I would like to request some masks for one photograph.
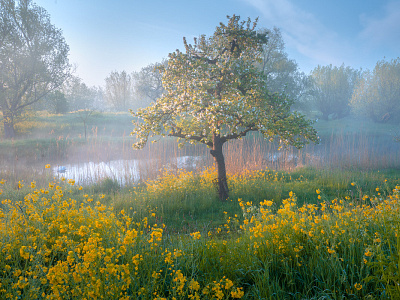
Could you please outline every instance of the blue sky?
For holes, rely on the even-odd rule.
[[[301,70],[308,74],[315,66],[332,64],[338,66],[343,63],[354,68],[373,69],[377,61],[385,58],[389,60],[400,56],[400,0],[237,0],[72,0],[32,0],[38,5],[44,8],[50,15],[52,23],[63,31],[63,35],[70,47],[70,62],[76,66],[76,74],[88,85],[103,86],[105,78],[113,71],[137,71],[151,63],[158,62],[177,49],[183,50],[182,36],[188,37],[188,41],[201,34],[212,35],[216,26],[221,22],[226,22],[226,16],[236,14],[245,19],[259,17],[259,28],[280,27],[286,46],[286,51],[291,59],[295,59]]]

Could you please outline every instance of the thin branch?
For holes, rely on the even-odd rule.
[[[254,124],[253,124],[241,132],[240,133],[230,134],[222,138],[221,137],[221,142],[224,143],[229,140],[233,139],[237,139],[246,136],[247,133],[251,131],[257,131],[258,129],[254,127]]]
[[[193,136],[187,137],[187,135],[183,134],[181,129],[177,129],[179,130],[177,132],[174,127],[172,130],[168,135],[169,136],[180,138],[193,140],[199,142],[200,142],[208,146],[208,147],[212,147],[214,143],[210,142],[206,142],[204,139],[207,137],[203,135],[197,136]]]

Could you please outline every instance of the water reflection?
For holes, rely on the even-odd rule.
[[[138,182],[140,179],[139,160],[128,160],[120,159],[118,160],[113,160],[105,162],[85,162],[81,163],[60,165],[52,168],[52,170],[54,175],[58,177],[64,177],[68,179],[73,179],[78,184],[85,185],[95,183],[104,178],[110,178],[118,182],[122,186],[129,184]],[[182,156],[170,160],[167,164],[164,165],[165,168],[190,169],[195,169],[200,161],[201,157],[197,156]],[[151,166],[151,161],[149,161]]]

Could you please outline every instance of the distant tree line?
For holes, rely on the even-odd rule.
[[[14,126],[21,116],[29,110],[37,111],[44,110],[59,114],[80,110],[127,111],[146,107],[155,102],[163,95],[164,89],[160,70],[168,65],[168,60],[151,64],[138,71],[130,72],[124,71],[113,71],[107,76],[103,87],[89,87],[78,77],[74,76],[68,60],[69,48],[64,39],[61,31],[53,26],[46,11],[29,0],[1,0],[0,5],[0,108],[5,138],[13,138],[15,134]],[[373,70],[357,70],[345,65],[337,66],[317,66],[308,75],[300,71],[295,60],[289,58],[285,50],[285,45],[279,28],[259,29],[259,34],[265,34],[268,38],[262,49],[262,59],[257,63],[257,67],[264,77],[270,92],[282,95],[293,100],[291,109],[303,112],[314,118],[318,117],[326,120],[339,119],[354,114],[370,118],[376,122],[400,122],[398,101],[400,100],[400,63],[399,58],[389,61],[383,60],[378,62]]]
[[[399,58],[388,61],[382,60],[377,62],[373,71],[367,70],[365,71],[352,69],[343,65],[339,67],[330,66],[318,66],[310,73],[314,84],[312,100],[314,104],[314,108],[320,112],[322,118],[327,120],[331,119],[342,118],[352,113],[360,116],[367,117],[376,122],[400,122],[400,109],[399,105],[400,97],[400,63]]]
[[[124,111],[128,112],[131,109],[136,110],[141,107],[145,107],[154,102],[162,95],[163,90],[162,85],[161,76],[157,68],[166,62],[161,62],[148,65],[137,72],[128,73],[124,70],[120,72],[116,71],[112,71],[105,79],[105,87],[87,86],[81,78],[72,75],[56,90],[50,92],[39,102],[33,106],[33,110],[47,110],[52,113],[61,114],[84,109],[89,110],[112,111]]]
[[[319,118],[327,120],[341,119],[352,114],[369,118],[376,122],[400,122],[397,102],[400,100],[400,59],[378,61],[373,71],[352,68],[343,64],[339,66],[328,65],[315,67],[308,75],[300,71],[298,65],[295,60],[289,58],[285,50],[285,45],[279,28],[259,30],[268,35],[268,43],[263,46],[262,61],[258,66],[266,78],[269,90],[273,93],[284,95],[294,101],[292,109],[308,114],[313,118]],[[139,71],[130,72],[124,71],[112,71],[105,79],[105,87],[87,87],[80,78],[71,76],[60,89],[49,94],[46,99],[44,107],[55,113],[63,113],[83,109],[96,109],[108,111],[126,111],[146,107],[161,97],[164,91],[160,69],[168,65],[168,60],[150,64]]]

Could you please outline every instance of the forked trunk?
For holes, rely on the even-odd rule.
[[[213,148],[210,152],[212,156],[213,156],[217,166],[218,177],[216,182],[218,191],[219,197],[221,201],[226,201],[229,196],[229,192],[227,180],[226,175],[226,170],[224,158],[222,149],[223,145],[223,143],[221,140],[220,135],[214,134],[213,139]]]

